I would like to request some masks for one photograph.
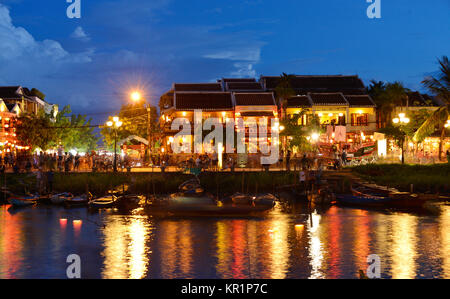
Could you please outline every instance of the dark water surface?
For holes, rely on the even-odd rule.
[[[276,209],[265,217],[247,219],[193,218],[162,219],[143,214],[141,210],[136,210],[130,215],[122,215],[113,211],[90,213],[85,209],[68,209],[53,207],[40,207],[12,210],[7,206],[0,206],[0,278],[66,278],[67,255],[78,254],[81,258],[82,278],[357,278],[359,269],[368,268],[367,257],[373,253],[381,257],[382,278],[450,278],[450,206],[438,205],[433,214],[421,215],[406,213],[385,213],[355,209],[332,207],[326,210],[309,214],[305,206],[297,206],[287,211],[279,204]]]

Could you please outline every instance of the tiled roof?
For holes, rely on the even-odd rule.
[[[245,91],[249,91],[253,90],[262,91],[263,89],[262,85],[260,83],[254,82],[227,82],[226,85],[226,90],[230,90],[231,91],[236,90]]]
[[[254,78],[225,78],[218,80],[218,82],[231,83],[252,83],[256,82],[256,79]]]
[[[276,104],[272,93],[236,93],[234,94],[236,105],[237,106],[268,106],[266,105],[276,106]]]
[[[317,106],[326,105],[348,105],[348,103],[342,93],[309,93],[308,95],[312,101],[313,105],[319,105]]]
[[[287,107],[290,108],[297,108],[306,107],[310,107],[312,106],[308,96],[296,96],[298,97],[293,97],[287,100]]]
[[[298,92],[302,94],[309,92],[342,92],[349,93],[352,91],[356,92],[359,90],[361,93],[365,87],[363,83],[358,76],[347,76],[337,75],[335,76],[295,76],[290,82],[293,89]],[[265,83],[265,87],[270,90],[274,90],[279,83],[280,77],[265,77],[261,77],[261,82]]]
[[[267,112],[262,111],[258,112],[241,112],[241,116],[244,117],[270,117],[274,116],[273,112]]]
[[[371,96],[365,95],[345,95],[345,99],[346,98],[348,102],[350,107],[376,107],[376,105],[370,97]]]
[[[192,83],[193,84],[187,84],[175,83],[174,86],[174,90],[177,92],[183,91],[186,92],[200,92],[215,91],[219,92],[222,91],[222,87],[220,83],[200,83],[196,84]]]
[[[439,106],[434,100],[433,98],[428,95],[424,94],[420,94],[419,92],[410,92],[412,93],[408,93],[408,106],[416,107],[419,106]]]
[[[20,87],[21,86],[8,86],[6,87],[0,87],[0,98],[5,99],[19,99],[23,96],[17,93],[17,92]]]
[[[193,110],[197,109],[208,110],[229,110],[233,109],[233,104],[232,100],[231,93],[219,92],[208,92],[202,93],[188,92],[175,92],[175,108],[178,110]]]

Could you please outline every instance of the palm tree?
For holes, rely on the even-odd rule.
[[[376,81],[372,80],[370,85],[367,90],[369,94],[375,102],[377,106],[377,110],[378,126],[382,128],[386,127],[390,123],[392,119],[392,114],[396,107],[402,106],[407,103],[409,90],[403,86],[403,84],[399,82],[388,83],[386,84],[381,81]]]
[[[291,85],[291,80],[295,78],[295,76],[293,75],[289,75],[285,73],[283,73],[280,77],[279,82],[276,88],[275,89],[276,95],[278,100],[281,105],[284,119],[285,118],[287,118],[287,105],[288,99],[294,96],[295,96],[295,92]]]
[[[442,59],[437,59],[440,66],[440,71],[435,77],[431,76],[425,78],[422,83],[430,92],[438,98],[443,101],[443,105],[432,114],[422,125],[416,132],[413,137],[414,142],[422,142],[427,137],[434,133],[437,127],[440,131],[439,157],[440,161],[442,157],[443,141],[445,137],[445,124],[449,118],[450,114],[450,71],[449,60],[447,56],[443,56]]]

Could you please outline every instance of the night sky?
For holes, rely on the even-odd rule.
[[[370,80],[401,81],[409,88],[420,89],[423,77],[438,70],[437,58],[450,53],[450,0],[381,0],[382,19],[369,19],[365,13],[369,4],[364,0],[294,0],[290,1],[250,0],[82,0],[81,19],[69,19],[66,14],[67,0],[0,0],[0,85],[19,85],[38,88],[47,94],[47,100],[62,106],[70,103],[74,112],[88,114],[98,123],[127,100],[128,91],[141,88],[153,104],[157,104],[160,94],[171,86],[172,82],[186,82],[213,81],[222,77],[278,75],[282,72],[300,74],[358,74],[366,83]]]

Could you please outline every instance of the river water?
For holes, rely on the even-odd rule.
[[[333,206],[329,209],[312,212],[302,205],[287,208],[278,204],[274,211],[262,218],[155,218],[138,209],[127,216],[110,210],[93,213],[84,208],[76,209],[67,209],[55,207],[37,207],[13,210],[8,206],[0,206],[0,278],[66,278],[67,256],[74,253],[81,257],[81,278],[272,278],[276,279],[293,278],[358,278],[360,269],[368,269],[367,256],[375,254],[380,257],[382,278],[450,278],[450,206],[439,205],[429,214],[371,211]]]

